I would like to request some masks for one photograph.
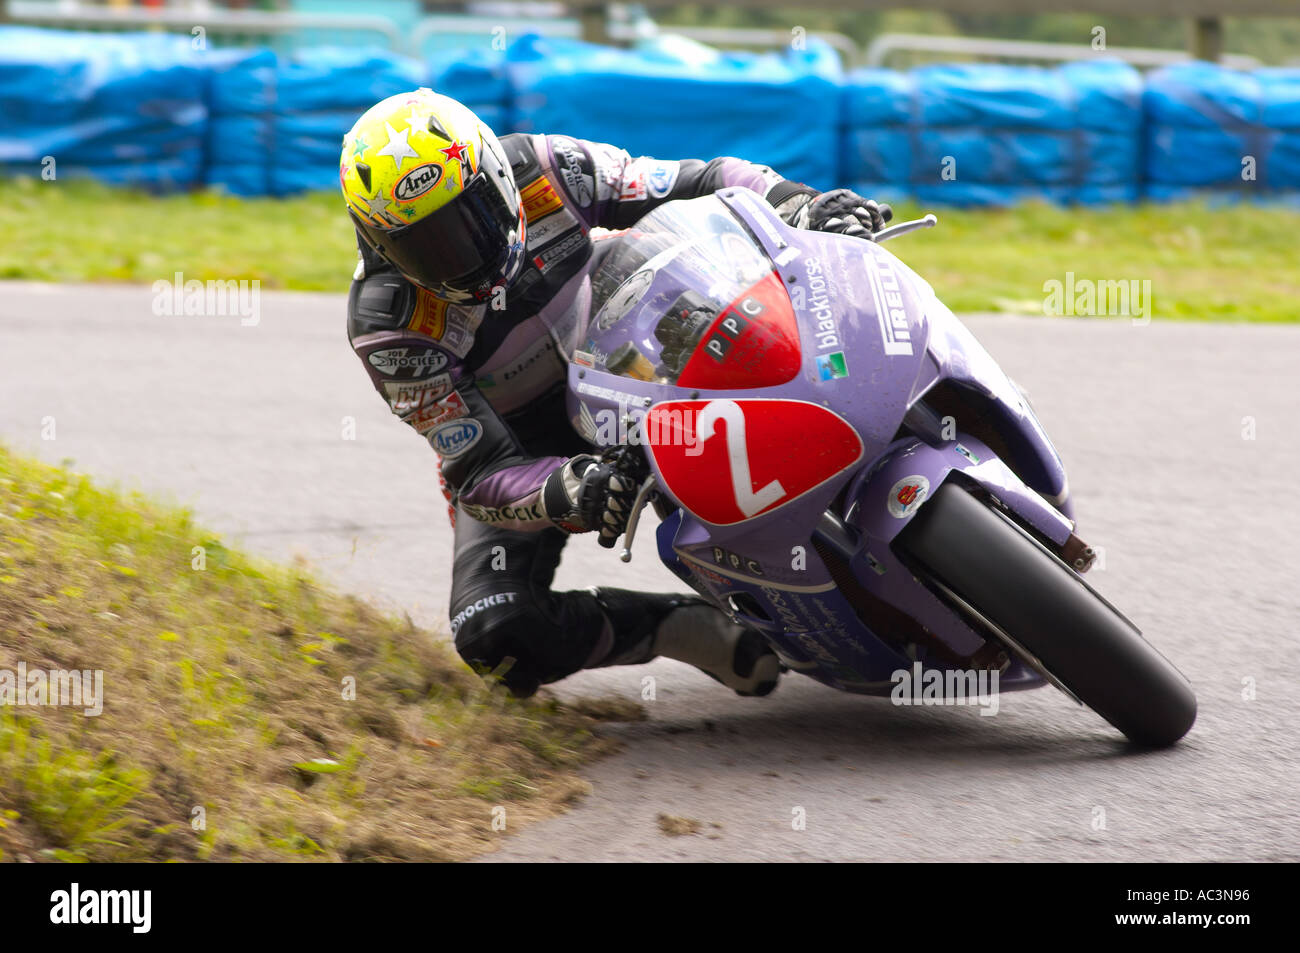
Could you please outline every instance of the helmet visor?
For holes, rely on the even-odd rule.
[[[487,170],[481,170],[452,201],[419,220],[393,229],[381,229],[350,213],[367,242],[405,276],[435,293],[443,288],[472,293],[485,283],[493,283],[503,270],[514,242],[518,240],[519,216],[508,204],[501,190],[489,182]]]

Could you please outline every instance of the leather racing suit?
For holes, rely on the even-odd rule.
[[[524,696],[579,669],[650,661],[655,627],[672,608],[691,602],[691,596],[646,594],[607,588],[554,593],[550,588],[567,536],[573,529],[547,517],[542,494],[547,477],[574,455],[592,451],[569,424],[565,406],[567,359],[585,338],[591,292],[589,277],[601,254],[590,233],[593,228],[624,229],[663,201],[707,195],[723,187],[745,186],[764,196],[788,221],[818,193],[767,168],[735,158],[668,160],[636,158],[613,146],[561,136],[510,134],[501,138],[525,207],[526,256],[522,272],[485,302],[467,306],[446,303],[414,285],[360,242],[361,256],[349,296],[349,339],[375,386],[395,414],[425,438],[439,455],[441,478],[454,526],[450,622],[457,650],[470,665],[500,674],[512,693]]]

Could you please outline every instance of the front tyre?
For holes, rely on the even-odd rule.
[[[1198,703],[1187,679],[1142,637],[1138,631],[1051,552],[958,485],[946,483],[922,506],[897,541],[916,568],[988,623],[1007,648],[1036,667],[1136,743],[1156,747],[1171,745],[1184,736],[1194,723]]]

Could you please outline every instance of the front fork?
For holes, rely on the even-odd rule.
[[[918,439],[899,441],[882,459],[848,483],[838,512],[827,512],[813,538],[821,550],[851,571],[839,586],[856,606],[866,605],[879,615],[881,600],[889,603],[913,641],[929,645],[939,659],[960,668],[1004,667],[1008,662],[1001,645],[978,626],[953,627],[951,599],[925,585],[917,585],[914,570],[900,559],[892,544],[943,483],[957,480],[1002,512],[1005,516],[1081,574],[1095,561],[1096,553],[1074,533],[1074,523],[1044,497],[1027,486],[985,443],[960,433],[955,440],[926,442]]]

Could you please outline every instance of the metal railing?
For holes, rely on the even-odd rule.
[[[1103,56],[1120,59],[1137,66],[1150,67],[1189,61],[1190,54],[1181,50],[1122,47],[1108,47],[1103,50],[1094,49],[1091,45],[916,34],[892,33],[879,35],[867,46],[863,59],[864,65],[881,68],[892,55],[902,52],[915,52],[1011,59],[1042,60],[1055,62],[1093,59]],[[1237,69],[1251,69],[1261,65],[1255,57],[1224,53],[1220,62],[1225,66]]]
[[[579,38],[582,25],[576,20],[535,20],[529,19],[515,20],[495,17],[450,15],[433,15],[421,19],[412,30],[405,45],[406,52],[417,57],[422,56],[425,45],[431,37],[440,36],[461,37],[479,42],[490,42],[500,35],[504,39],[530,32],[545,36]]]
[[[480,16],[436,15],[423,18],[405,36],[387,16],[223,9],[210,7],[108,7],[69,0],[53,3],[30,0],[10,0],[4,7],[9,22],[72,29],[107,30],[164,30],[189,34],[201,26],[208,38],[240,41],[273,37],[309,36],[319,40],[335,36],[354,42],[357,34],[374,37],[387,48],[420,58],[430,37],[459,36],[480,40],[532,32],[547,36],[577,38],[583,31],[578,19],[544,19]],[[1181,50],[1115,47],[1099,51],[1090,45],[901,33],[880,34],[862,51],[850,37],[838,33],[820,32],[808,34],[825,42],[843,58],[845,65],[885,66],[890,58],[903,52],[1056,62],[1091,59],[1104,55],[1147,68],[1187,61],[1190,55]],[[627,42],[660,34],[677,35],[719,46],[777,48],[791,45],[791,33],[778,29],[664,26],[647,19],[612,18],[607,24],[610,38]],[[1220,61],[1230,68],[1251,69],[1261,65],[1255,57],[1224,53]]]
[[[693,27],[651,24],[650,29],[638,24],[610,24],[609,31],[611,37],[620,40],[631,40],[659,34],[677,35],[722,47],[730,46],[776,48],[792,46],[793,38],[790,31],[777,29],[726,27]],[[841,55],[845,65],[851,66],[858,62],[861,51],[853,39],[843,34],[830,32],[813,32],[807,36],[821,40]]]
[[[377,36],[389,49],[398,49],[401,43],[400,31],[390,18],[378,15],[320,14],[211,8],[135,7],[108,7],[77,2],[40,3],[10,0],[5,7],[8,21],[13,23],[69,29],[100,30],[160,30],[192,34],[195,28],[202,27],[205,37],[239,40],[315,32],[350,36],[359,33]]]

